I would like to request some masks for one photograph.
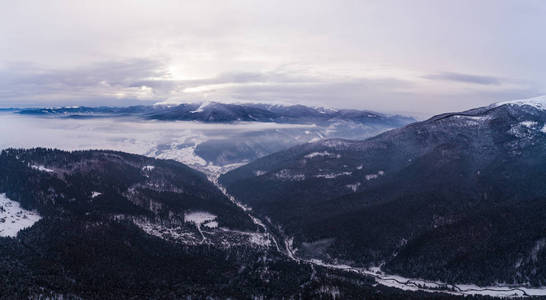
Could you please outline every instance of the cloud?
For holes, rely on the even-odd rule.
[[[446,72],[442,72],[444,73],[431,74],[423,76],[423,78],[434,80],[441,80],[458,82],[474,84],[485,85],[500,85],[503,81],[499,78],[491,76],[484,76],[468,74],[460,73]]]
[[[54,0],[46,2],[5,1],[0,6],[0,106],[75,105],[120,105],[144,103],[210,100],[221,101],[280,101],[393,111],[406,110],[433,112],[467,108],[510,98],[531,96],[546,91],[545,67],[546,39],[536,31],[546,26],[546,2],[485,1],[467,1],[464,6],[457,2],[423,0],[417,4],[407,1],[292,1],[284,0],[267,2],[245,1],[160,1],[139,1],[128,6],[125,1],[96,0],[83,5],[67,0]],[[455,70],[461,72],[440,72],[436,70]]]
[[[149,59],[132,59],[127,60],[98,63],[82,67],[66,69],[57,69],[45,68],[35,64],[21,63],[10,63],[0,69],[0,101],[13,103],[18,102],[23,106],[30,104],[49,102],[62,102],[66,100],[77,101],[81,99],[130,99],[151,100],[154,96],[151,88],[144,86],[136,86],[134,82],[158,78],[163,78],[167,74],[162,63],[158,61]]]
[[[293,104],[322,105],[345,108],[355,108],[398,113],[432,112],[436,113],[448,110],[461,110],[515,97],[519,98],[539,94],[540,87],[518,82],[483,76],[468,75],[456,73],[442,73],[425,76],[429,80],[425,80],[419,75],[390,76],[369,76],[320,71],[304,65],[284,66],[264,71],[233,71],[198,79],[177,79],[169,70],[169,60],[164,58],[139,58],[96,63],[70,68],[54,68],[25,63],[5,64],[0,70],[0,106],[13,106],[18,107],[37,106],[86,105],[96,106],[101,105],[121,106],[126,105],[163,103],[173,104],[177,103],[205,101],[232,102],[263,102]],[[471,87],[462,89],[453,82],[473,83]]]

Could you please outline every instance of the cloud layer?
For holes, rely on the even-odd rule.
[[[539,31],[546,26],[546,3],[539,1],[411,1],[348,1],[272,1],[267,3],[250,1],[205,1],[195,2],[163,1],[159,3],[151,1],[100,1],[86,2],[58,1],[38,2],[16,1],[3,3],[0,13],[0,106],[75,105],[121,105],[141,103],[200,101],[204,100],[278,102],[363,108],[386,111],[430,114],[450,110],[458,110],[506,99],[533,96],[546,92],[546,62],[542,58],[546,50],[546,39]]]

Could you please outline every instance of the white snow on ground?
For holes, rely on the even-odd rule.
[[[151,171],[155,169],[155,166],[151,165],[147,165],[141,168],[143,169],[141,170],[146,171]]]
[[[93,190],[91,197],[91,198],[95,198],[101,195],[102,195],[102,193],[94,191]]]
[[[266,171],[258,170],[254,172],[256,176],[261,176],[267,173]]]
[[[358,188],[361,184],[358,182],[354,184],[349,184],[345,186],[350,189],[354,192],[356,192]]]
[[[540,131],[544,133],[546,133],[546,125],[544,125]]]
[[[377,267],[368,269],[352,267],[344,264],[329,264],[317,259],[313,259],[306,262],[329,268],[348,271],[371,276],[375,278],[376,282],[382,285],[410,291],[439,292],[455,295],[485,295],[497,297],[511,297],[534,296],[546,296],[546,287],[537,288],[533,288],[517,286],[491,286],[481,287],[476,285],[466,284],[449,284],[437,281],[431,281],[420,279],[413,279],[395,275],[389,275],[384,273]]]
[[[282,180],[301,181],[306,179],[304,174],[293,174],[288,170],[286,168],[275,173],[275,177]]]
[[[365,175],[365,179],[369,181],[369,180],[376,179],[380,176],[383,176],[384,175],[384,171],[381,170],[379,171],[375,174],[369,174]]]
[[[179,149],[177,148],[177,144],[173,143],[170,149],[163,149],[159,155],[150,155],[156,158],[163,159],[173,159],[188,165],[196,167],[203,167],[207,165],[206,161],[195,153],[196,145]]]
[[[203,224],[205,224],[215,220],[218,216],[211,214],[207,212],[191,212],[189,213],[185,213],[184,216],[184,220],[185,222],[189,222],[195,224],[198,230],[202,237],[201,243],[203,243],[206,239],[202,231],[201,226]]]
[[[315,152],[308,154],[303,157],[308,158],[312,158],[316,157],[329,156],[334,155],[326,151],[323,152]]]
[[[519,106],[527,105],[532,106],[538,109],[545,110],[546,108],[546,95],[541,96],[532,98],[515,100],[500,102],[493,105],[498,106],[506,104],[515,105],[521,105]]]
[[[271,245],[271,242],[267,235],[262,234],[258,233],[250,233],[249,236],[249,241],[254,244],[259,246],[268,247]]]
[[[209,213],[207,212],[191,212],[189,213],[185,213],[184,216],[184,221],[193,223],[198,226],[199,226],[210,221],[212,221],[217,218],[217,216]]]
[[[41,219],[40,215],[38,213],[21,208],[18,202],[8,199],[5,194],[0,194],[0,237],[15,237],[19,231],[25,228],[30,227],[35,223]]]
[[[44,167],[46,166],[40,165],[31,165],[31,169],[32,168],[39,171],[43,172],[52,173],[54,172],[54,170]]]
[[[322,174],[315,175],[314,177],[319,178],[332,179],[341,176],[347,176],[352,174],[352,172],[342,172],[338,173]]]
[[[329,139],[329,140],[320,141],[321,145],[332,148],[340,149],[344,149],[351,145],[351,142],[346,141],[342,140],[333,139]]]
[[[210,221],[205,223],[204,222],[204,226],[208,228],[218,228],[218,222],[214,221]]]
[[[365,176],[366,181],[367,180],[370,180],[378,178],[378,175],[376,174],[369,174]]]
[[[490,118],[490,116],[476,116],[458,115],[454,115],[455,118],[475,121],[480,121],[489,120]]]
[[[537,122],[533,121],[522,121],[524,122],[520,122],[519,124],[528,128],[532,128],[537,126],[538,124]]]
[[[521,139],[526,138],[530,138],[534,136],[536,134],[533,132],[528,131],[530,130],[524,129],[527,128],[531,128],[531,127],[523,125],[524,124],[518,123],[520,124],[515,124],[511,126],[511,128],[506,132],[516,137]],[[524,128],[523,126],[525,126],[525,128]]]
[[[160,224],[151,222],[147,220],[141,219],[134,219],[133,222],[134,224],[148,234],[154,236],[167,240],[174,240],[180,242],[191,244],[196,244],[200,241],[196,237],[192,231],[186,231],[182,226],[167,226]]]
[[[203,103],[195,110],[194,111],[190,111],[190,113],[194,113],[203,112],[205,107],[211,104],[211,102],[205,102]]]
[[[489,115],[483,116],[476,116],[458,115],[454,115],[453,118],[454,118],[462,120],[462,122],[457,122],[451,125],[461,127],[471,126],[475,127],[476,126],[482,126],[487,121],[491,120],[491,118]]]

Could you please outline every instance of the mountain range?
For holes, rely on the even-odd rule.
[[[1,150],[0,156],[0,282],[4,283],[2,297],[131,298],[312,298],[333,299],[390,298],[406,299],[495,296],[513,296],[546,295],[546,149],[546,96],[497,104],[456,113],[447,113],[387,131],[363,140],[323,139],[266,155],[220,176],[216,173],[204,174],[178,162],[114,151],[96,150],[69,152],[42,148]],[[192,107],[198,113],[210,105]],[[215,115],[210,121],[227,120]],[[301,119],[302,112],[292,112]]]
[[[80,118],[118,116],[136,116],[147,119],[170,121],[176,120],[181,121],[195,121],[216,123],[233,122],[266,122],[306,124],[328,122],[335,120],[343,120],[374,125],[385,125],[396,127],[407,124],[415,119],[398,115],[389,115],[363,110],[336,109],[320,107],[312,107],[301,105],[275,105],[255,103],[241,104],[228,104],[216,102],[206,102],[204,103],[188,103],[177,105],[163,105],[120,107],[69,107],[22,109],[18,110],[18,113],[26,115],[55,116],[62,116],[72,118]]]

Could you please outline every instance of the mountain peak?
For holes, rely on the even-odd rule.
[[[514,100],[499,102],[494,104],[494,106],[499,106],[507,104],[512,105],[516,105],[520,106],[527,105],[532,106],[538,109],[542,110],[546,110],[546,95],[541,96],[523,99]]]

